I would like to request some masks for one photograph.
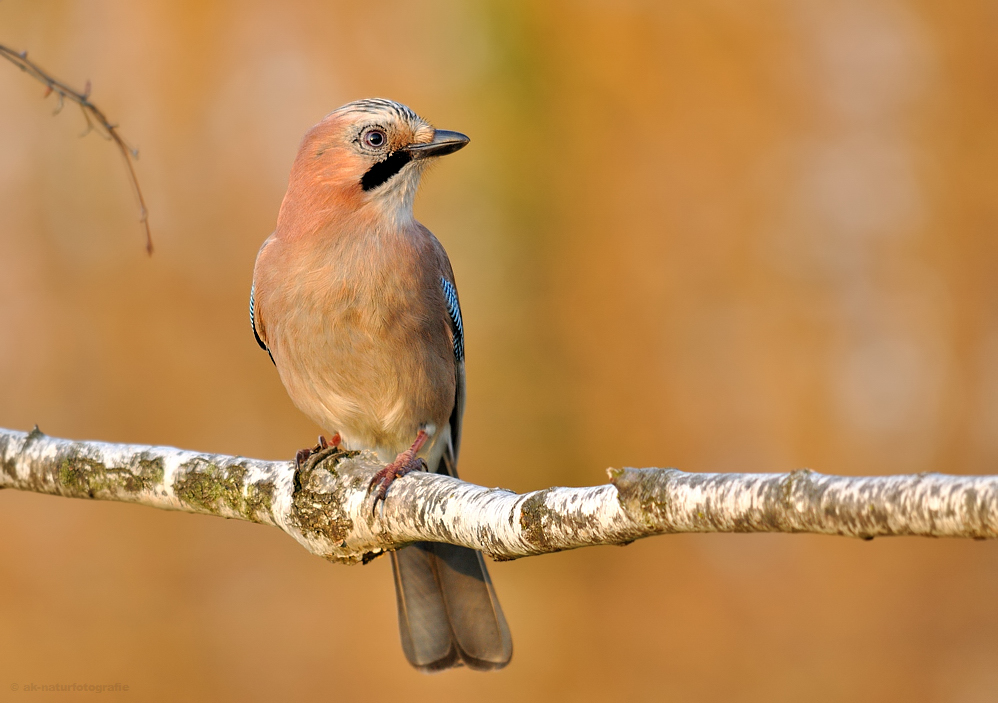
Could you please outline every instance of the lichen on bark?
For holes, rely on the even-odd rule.
[[[246,491],[244,509],[242,513],[247,519],[258,522],[264,522],[268,517],[272,518],[275,484],[271,479],[247,484]]]
[[[524,538],[528,543],[541,549],[547,546],[547,540],[545,534],[545,522],[551,518],[550,511],[545,504],[546,491],[537,491],[523,502],[520,511],[519,524]]]
[[[74,494],[84,497],[100,499],[110,499],[123,494],[136,494],[162,483],[164,475],[163,461],[159,458],[147,458],[137,457],[131,466],[123,467],[108,467],[103,463],[77,453],[63,459],[58,469],[58,480],[60,484]]]
[[[227,508],[231,511],[240,514],[244,500],[243,488],[246,472],[245,467],[236,466],[223,469],[214,463],[200,459],[194,459],[180,465],[174,480],[173,489],[176,496],[186,504],[201,511],[212,512]]]

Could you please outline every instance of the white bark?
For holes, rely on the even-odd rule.
[[[0,487],[73,497],[133,502],[154,507],[241,519],[278,526],[315,554],[336,562],[357,563],[415,541],[437,541],[472,547],[501,560],[587,546],[624,543],[653,535],[684,532],[805,532],[867,538],[896,535],[998,538],[998,476],[960,476],[929,474],[874,477],[825,476],[805,469],[788,474],[691,474],[672,469],[609,469],[610,484],[583,488],[552,488],[525,494],[470,484],[450,477],[416,472],[394,482],[383,505],[375,512],[368,482],[381,466],[371,454],[334,452],[309,462],[296,472],[293,462],[272,462],[159,447],[62,440],[46,436],[36,429],[30,433],[0,429]]]

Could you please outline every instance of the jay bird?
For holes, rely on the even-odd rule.
[[[436,237],[413,217],[413,201],[423,170],[437,157],[457,151],[470,141],[463,133],[435,129],[406,106],[386,99],[365,99],[339,107],[306,133],[295,159],[274,233],[263,243],[256,260],[250,299],[251,324],[259,346],[268,352],[293,403],[347,450],[373,450],[387,466],[371,482],[375,502],[383,500],[392,480],[418,467],[455,477],[465,393],[464,339],[460,307],[449,258]],[[480,552],[443,543],[417,543],[391,553],[402,645],[409,663],[425,672],[463,665],[480,670],[500,669],[512,658],[512,639]]]

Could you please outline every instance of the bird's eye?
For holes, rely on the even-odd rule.
[[[385,132],[379,129],[371,129],[363,135],[363,140],[366,145],[372,148],[381,148],[386,142],[387,138]]]

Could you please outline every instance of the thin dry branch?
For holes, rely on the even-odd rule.
[[[275,462],[185,451],[174,448],[73,441],[48,437],[36,429],[30,433],[0,429],[0,487],[73,497],[132,502],[159,508],[241,519],[279,527],[316,555],[341,563],[365,562],[378,555],[416,541],[435,541],[467,546],[503,560],[594,545],[623,544],[656,534],[701,532],[769,532],[830,534],[864,538],[904,535],[985,539],[998,537],[998,476],[960,476],[929,474],[873,477],[825,476],[805,469],[787,474],[691,474],[672,469],[609,469],[610,484],[583,488],[551,488],[525,494],[474,485],[445,476],[416,472],[394,482],[382,509],[375,511],[368,483],[381,466],[373,454],[331,450],[296,469],[292,462]]]
[[[88,99],[91,87],[88,79],[83,92],[75,90],[52,76],[28,58],[27,51],[17,52],[0,43],[0,54],[47,87],[44,98],[55,92],[58,102],[53,114],[60,114],[66,99],[79,105],[86,124],[86,130],[79,136],[85,136],[94,130],[117,146],[125,162],[131,184],[140,208],[140,220],[145,232],[147,252],[151,255],[153,251],[153,246],[146,205],[135,170],[134,162],[138,157],[138,150],[130,147],[117,130],[118,125],[111,123],[100,109]]]

